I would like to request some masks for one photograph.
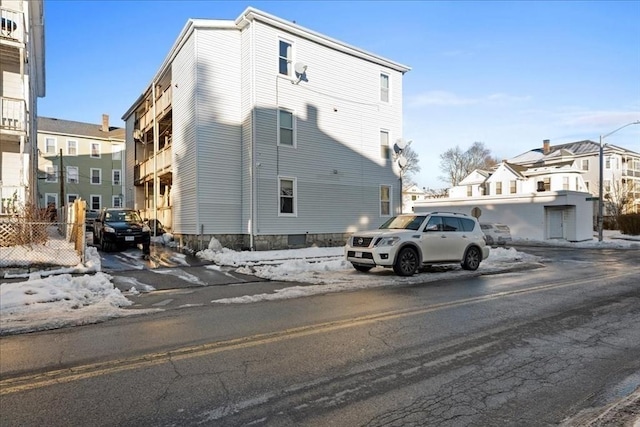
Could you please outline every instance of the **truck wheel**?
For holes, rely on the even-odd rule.
[[[419,266],[419,258],[417,252],[411,248],[408,247],[401,249],[396,258],[396,260],[393,266],[393,269],[396,274],[400,276],[412,276],[417,270]]]

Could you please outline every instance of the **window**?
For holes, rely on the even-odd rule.
[[[296,202],[295,198],[296,192],[296,182],[294,178],[279,178],[279,214],[282,215],[292,216],[296,214]]]
[[[501,195],[502,193],[502,182],[496,182],[496,195]]]
[[[54,166],[47,166],[46,169],[46,176],[45,181],[49,183],[54,183],[58,181],[58,169],[57,165],[52,165]]]
[[[569,177],[563,177],[563,190],[569,190]]]
[[[609,192],[611,191],[611,181],[609,180],[605,180],[604,183],[604,191]]]
[[[585,181],[585,186],[587,193],[589,190],[589,181]]]
[[[444,227],[444,231],[456,232],[457,231],[462,231],[461,225],[460,224],[458,218],[448,217],[443,217]]]
[[[120,144],[116,144],[112,146],[112,159],[115,160],[122,160],[122,145]]]
[[[117,169],[113,169],[115,170],[112,170],[112,185],[121,185],[121,171]]]
[[[610,169],[611,167],[611,157],[607,156],[606,158],[605,156],[605,167],[606,169]]]
[[[120,208],[123,207],[122,204],[122,199],[120,195],[115,195],[113,196],[112,197],[112,207],[116,208]]]
[[[77,156],[78,152],[77,153],[78,145],[78,144],[76,140],[67,140],[67,155],[72,156]]]
[[[67,194],[67,204],[72,204],[75,200],[79,198],[79,195],[77,194]]]
[[[47,155],[56,155],[56,142],[55,138],[46,138],[45,141],[45,151]]]
[[[48,205],[53,204],[57,209],[58,205],[58,194],[56,193],[45,193],[45,206],[50,206]]]
[[[67,166],[66,169],[66,174],[67,182],[70,183],[75,183],[75,184],[79,183],[79,171],[77,166]]]
[[[96,185],[100,185],[101,183],[101,169],[97,168],[91,168],[90,170],[91,180],[91,184]]]
[[[380,216],[387,216],[391,215],[391,186],[385,185],[380,185]]]
[[[510,194],[515,194],[517,191],[517,181],[515,180],[510,180]]]
[[[279,74],[289,76],[291,76],[292,52],[292,44],[283,40],[279,40]]]
[[[544,190],[546,191],[550,191],[551,187],[551,179],[549,176],[548,178],[544,178],[543,182],[544,184]]]
[[[91,195],[90,198],[90,209],[95,210],[100,210],[101,208],[101,196],[99,195]]]
[[[91,157],[94,158],[101,158],[100,145],[99,143],[91,143]]]
[[[278,129],[279,133],[278,138],[278,144],[281,145],[291,146],[295,146],[294,118],[293,113],[289,111],[283,110],[279,110],[278,115]]]
[[[386,131],[380,131],[380,146],[381,158],[388,160],[391,159],[391,151],[389,145],[389,133]]]
[[[466,188],[466,193],[468,197],[471,197],[473,195],[472,192],[472,187],[471,185],[467,185]]]
[[[380,101],[385,102],[389,102],[389,77],[387,74],[381,73],[380,76]]]
[[[588,171],[589,169],[589,159],[583,159],[581,162],[581,169],[585,171]]]

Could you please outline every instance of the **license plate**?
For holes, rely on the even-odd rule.
[[[362,258],[363,255],[362,252],[355,252],[355,257],[358,258]]]
[[[135,236],[125,236],[125,241],[133,241],[135,240]]]

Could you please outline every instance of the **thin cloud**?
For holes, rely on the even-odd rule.
[[[488,95],[484,97],[477,98],[463,97],[451,92],[443,91],[430,91],[409,98],[409,107],[436,106],[457,106],[480,105],[503,105],[517,103],[530,100],[532,96],[517,96],[504,93],[496,93]]]

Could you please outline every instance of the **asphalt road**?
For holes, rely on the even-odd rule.
[[[199,304],[178,306],[158,313],[61,330],[0,338],[0,425],[143,425],[394,426],[508,426],[581,425],[612,403],[629,396],[640,383],[640,251],[518,248],[545,256],[545,268],[417,285],[398,286],[252,304],[216,305],[209,302],[228,294],[258,292],[292,284],[244,281],[231,285],[195,286],[159,291],[158,295],[185,292]]]

